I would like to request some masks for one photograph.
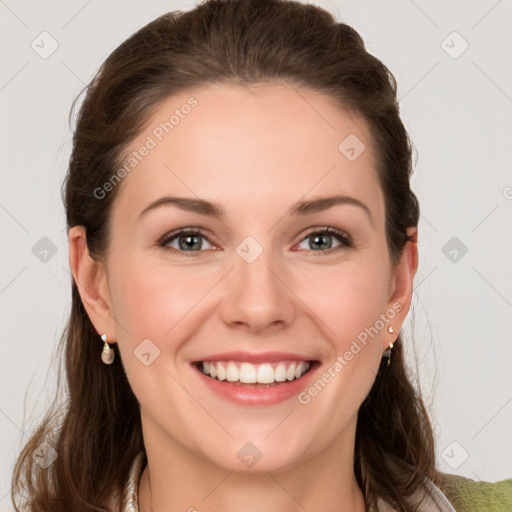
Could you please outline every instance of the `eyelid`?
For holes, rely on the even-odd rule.
[[[158,241],[158,245],[165,249],[174,250],[181,253],[185,253],[189,255],[205,252],[205,250],[193,251],[182,251],[172,248],[167,248],[166,244],[177,237],[182,234],[195,234],[200,235],[206,239],[211,244],[215,246],[214,242],[211,241],[210,238],[202,228],[188,227],[190,228],[181,228],[164,234]],[[318,233],[322,234],[325,233],[337,237],[342,247],[349,248],[353,247],[354,243],[350,234],[343,230],[329,226],[310,227],[306,232],[294,245],[303,242],[306,238],[312,234]],[[329,254],[338,250],[339,246],[323,251],[318,251],[308,250],[311,252],[321,254]]]
[[[210,239],[205,230],[198,228],[191,227],[187,228],[181,228],[167,233],[160,237],[157,242],[159,246],[165,247],[165,245],[175,238],[182,234],[196,234],[200,235],[206,239],[210,244],[215,245]],[[186,251],[179,251],[182,252],[188,252]],[[195,251],[198,252],[203,252],[201,251]]]
[[[347,243],[353,244],[353,240],[349,233],[343,230],[329,226],[324,226],[322,227],[314,227],[309,229],[300,241],[304,240],[308,236],[315,233],[326,233],[337,236],[343,239],[346,239]]]

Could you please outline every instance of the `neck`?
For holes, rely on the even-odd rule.
[[[351,436],[337,439],[324,450],[285,469],[281,468],[275,471],[256,471],[256,466],[247,472],[236,472],[221,468],[203,457],[193,453],[187,447],[166,438],[166,449],[162,449],[163,437],[144,435],[148,463],[141,477],[139,487],[139,512],[159,512],[219,510],[223,512],[255,512],[263,510],[279,510],[283,512],[365,512],[365,507],[363,494],[357,483],[353,469],[353,452],[355,429],[351,429]]]

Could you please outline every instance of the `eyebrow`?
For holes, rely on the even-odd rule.
[[[158,199],[151,203],[140,213],[139,218],[142,217],[150,211],[160,207],[173,205],[183,210],[219,219],[221,219],[225,216],[225,212],[220,205],[201,199],[196,198],[176,197],[167,196]],[[310,200],[298,202],[286,213],[293,216],[311,214],[326,210],[336,205],[345,204],[360,207],[367,215],[371,223],[373,224],[371,212],[367,205],[355,198],[344,195],[336,195],[332,196],[321,197]]]

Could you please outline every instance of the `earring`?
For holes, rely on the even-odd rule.
[[[387,355],[387,367],[390,365],[391,353],[394,343],[393,345],[393,342],[390,342],[388,349],[387,348],[384,352],[385,355]],[[395,333],[394,332],[394,330],[392,326],[390,325],[387,330],[391,334]]]
[[[388,359],[387,362],[387,368],[390,365],[391,353],[393,346],[393,342],[391,342],[388,349],[387,350]]]
[[[104,364],[109,365],[113,363],[115,356],[115,351],[110,346],[107,342],[107,338],[106,334],[102,334],[101,338],[104,343],[101,355],[101,359]]]

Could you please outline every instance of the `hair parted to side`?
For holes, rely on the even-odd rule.
[[[395,79],[382,62],[367,52],[359,33],[317,6],[286,0],[208,0],[185,12],[170,12],[145,25],[111,53],[88,86],[77,117],[71,157],[63,189],[68,229],[79,224],[86,228],[88,251],[99,261],[105,258],[109,240],[111,210],[119,186],[100,200],[92,192],[106,182],[121,165],[123,149],[134,139],[159,103],[171,95],[213,82],[245,85],[284,81],[328,95],[340,108],[362,117],[370,130],[377,159],[377,173],[385,199],[387,240],[393,265],[397,263],[408,239],[405,228],[418,225],[419,207],[409,181],[412,170],[411,144],[399,115]],[[55,402],[20,454],[13,476],[12,499],[16,509],[46,512],[105,511],[109,496],[122,490],[135,455],[144,448],[138,402],[127,381],[118,353],[111,367],[101,363],[99,337],[84,308],[76,285],[72,280],[72,309],[62,340],[68,397],[64,404]],[[384,358],[372,389],[359,410],[356,437],[354,470],[368,507],[380,496],[401,512],[415,509],[405,498],[421,487],[424,476],[438,483],[435,465],[434,437],[427,410],[406,369],[400,336],[394,345],[390,367]],[[32,454],[44,440],[53,445],[59,457],[45,470],[33,461]],[[18,508],[17,499],[26,496],[24,508]]]

